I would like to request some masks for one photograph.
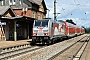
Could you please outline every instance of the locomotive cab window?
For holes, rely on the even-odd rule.
[[[46,27],[48,26],[48,20],[36,20],[35,22],[35,26],[39,26]]]
[[[48,21],[46,20],[47,21],[42,21],[42,26],[47,27],[48,25]]]
[[[35,20],[35,26],[40,26],[41,22],[37,20],[36,22]]]

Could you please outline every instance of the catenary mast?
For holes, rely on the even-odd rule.
[[[54,22],[56,22],[56,0],[54,0]]]

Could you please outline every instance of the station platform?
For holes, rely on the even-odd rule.
[[[89,41],[86,48],[81,57],[80,60],[90,60],[90,41]]]
[[[29,43],[33,40],[31,39],[27,40],[23,40],[15,41],[0,41],[0,48],[5,48],[15,46],[26,44],[31,44]]]

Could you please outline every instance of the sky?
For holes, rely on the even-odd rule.
[[[57,14],[57,20],[64,20],[65,21],[67,19],[72,19],[77,25],[78,26],[90,27],[90,0],[56,0],[57,4],[56,2],[56,13],[60,13],[61,14]],[[46,6],[50,11],[47,11],[47,16],[45,16],[53,19],[54,13],[53,15],[54,11],[54,0],[45,0]]]

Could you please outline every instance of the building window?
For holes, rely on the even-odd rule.
[[[11,5],[15,5],[16,4],[16,0],[9,0],[9,4]]]
[[[40,13],[38,13],[38,19],[40,19]]]
[[[12,5],[12,0],[9,0],[10,3],[8,4]]]
[[[21,5],[22,3],[23,5],[23,0],[19,0]]]
[[[36,18],[36,12],[34,10],[32,13],[32,18]]]
[[[42,14],[40,13],[38,13],[38,19],[41,20],[42,18]]]
[[[2,5],[5,5],[5,0],[2,0]]]
[[[41,18],[39,19],[42,19],[42,15],[41,13]]]
[[[16,4],[16,0],[13,0],[13,4]]]

